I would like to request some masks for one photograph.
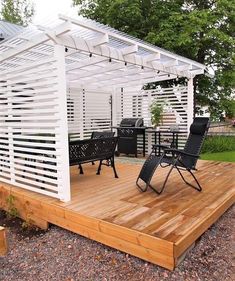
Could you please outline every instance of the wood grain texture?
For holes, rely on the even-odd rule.
[[[100,177],[96,175],[97,163],[95,166],[88,164],[84,166],[84,175],[80,175],[76,167],[71,168],[72,201],[64,203],[56,199],[4,184],[0,184],[0,208],[7,209],[5,198],[11,193],[16,197],[15,204],[22,218],[32,218],[38,226],[45,228],[51,223],[107,245],[169,269],[173,269],[182,255],[196,240],[205,231],[235,202],[235,164],[206,161],[199,161],[199,169],[196,174],[203,187],[202,193],[195,191],[184,184],[177,173],[173,173],[164,193],[159,196],[149,190],[145,193],[140,193],[134,184],[141,166],[137,164],[117,164],[119,179],[115,179],[110,167],[103,167]],[[153,181],[156,186],[162,183],[167,171],[162,169],[155,174]]]
[[[4,227],[0,226],[0,256],[5,256],[7,253],[8,246],[7,245],[6,230]]]

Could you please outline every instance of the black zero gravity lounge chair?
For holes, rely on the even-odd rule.
[[[159,145],[163,150],[163,153],[160,155],[155,155],[156,150],[159,146],[155,144],[151,153],[144,163],[136,182],[137,187],[142,191],[145,192],[149,186],[153,190],[158,194],[161,194],[165,187],[168,179],[174,167],[178,172],[184,182],[191,187],[199,191],[203,190],[192,171],[192,170],[196,170],[196,165],[202,146],[204,140],[206,136],[207,132],[209,128],[209,118],[203,117],[196,117],[190,127],[190,133],[186,142],[184,149],[182,150],[175,149],[164,146]],[[163,168],[171,166],[169,171],[161,188],[159,189],[154,188],[151,184],[151,180],[153,176],[155,171],[159,165]],[[197,185],[194,185],[185,180],[182,172],[188,171],[194,179]],[[138,181],[142,180],[141,185]]]

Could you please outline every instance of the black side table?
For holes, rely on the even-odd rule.
[[[161,130],[149,129],[145,132],[149,133],[154,134],[154,140],[155,144],[163,145],[162,144],[162,134],[172,134],[172,140],[169,146],[170,148],[174,148],[178,149],[178,138],[179,134],[184,134],[188,132],[184,131],[179,131]],[[159,147],[158,147],[158,154],[159,156],[161,152],[161,148]]]

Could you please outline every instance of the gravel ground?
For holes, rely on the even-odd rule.
[[[235,222],[235,206],[233,206],[198,240],[195,247],[176,270],[171,272],[155,265],[146,262],[139,259],[112,249],[55,226],[51,226],[49,230],[45,232],[36,229],[22,230],[21,221],[17,219],[13,221],[9,221],[4,217],[4,213],[0,211],[0,225],[6,224],[9,227],[8,236],[10,250],[7,256],[0,259],[0,281],[49,280],[68,281],[77,280],[81,281],[86,280],[143,280],[147,281],[156,280],[178,280],[176,281],[196,280],[235,281],[235,234],[234,230]]]

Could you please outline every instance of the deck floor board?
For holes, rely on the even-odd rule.
[[[235,164],[209,161],[199,161],[198,170],[196,174],[203,188],[203,192],[198,192],[184,184],[176,171],[172,175],[163,194],[159,196],[150,190],[142,194],[136,187],[135,181],[141,167],[141,164],[125,163],[117,163],[118,179],[114,178],[112,170],[108,167],[103,168],[100,176],[96,175],[97,165],[84,164],[84,175],[79,175],[79,170],[75,167],[71,167],[71,177],[72,197],[71,201],[65,203],[52,198],[22,189],[10,186],[4,183],[0,184],[0,207],[7,209],[4,199],[11,190],[18,198],[17,207],[21,210],[22,217],[27,217],[31,211],[33,219],[38,218],[42,222],[47,222],[55,224],[115,248],[132,254],[149,261],[171,269],[177,264],[177,260],[184,251],[193,244],[198,237],[226,211],[235,201]],[[163,182],[168,169],[162,169],[154,175],[153,184],[159,187]]]

